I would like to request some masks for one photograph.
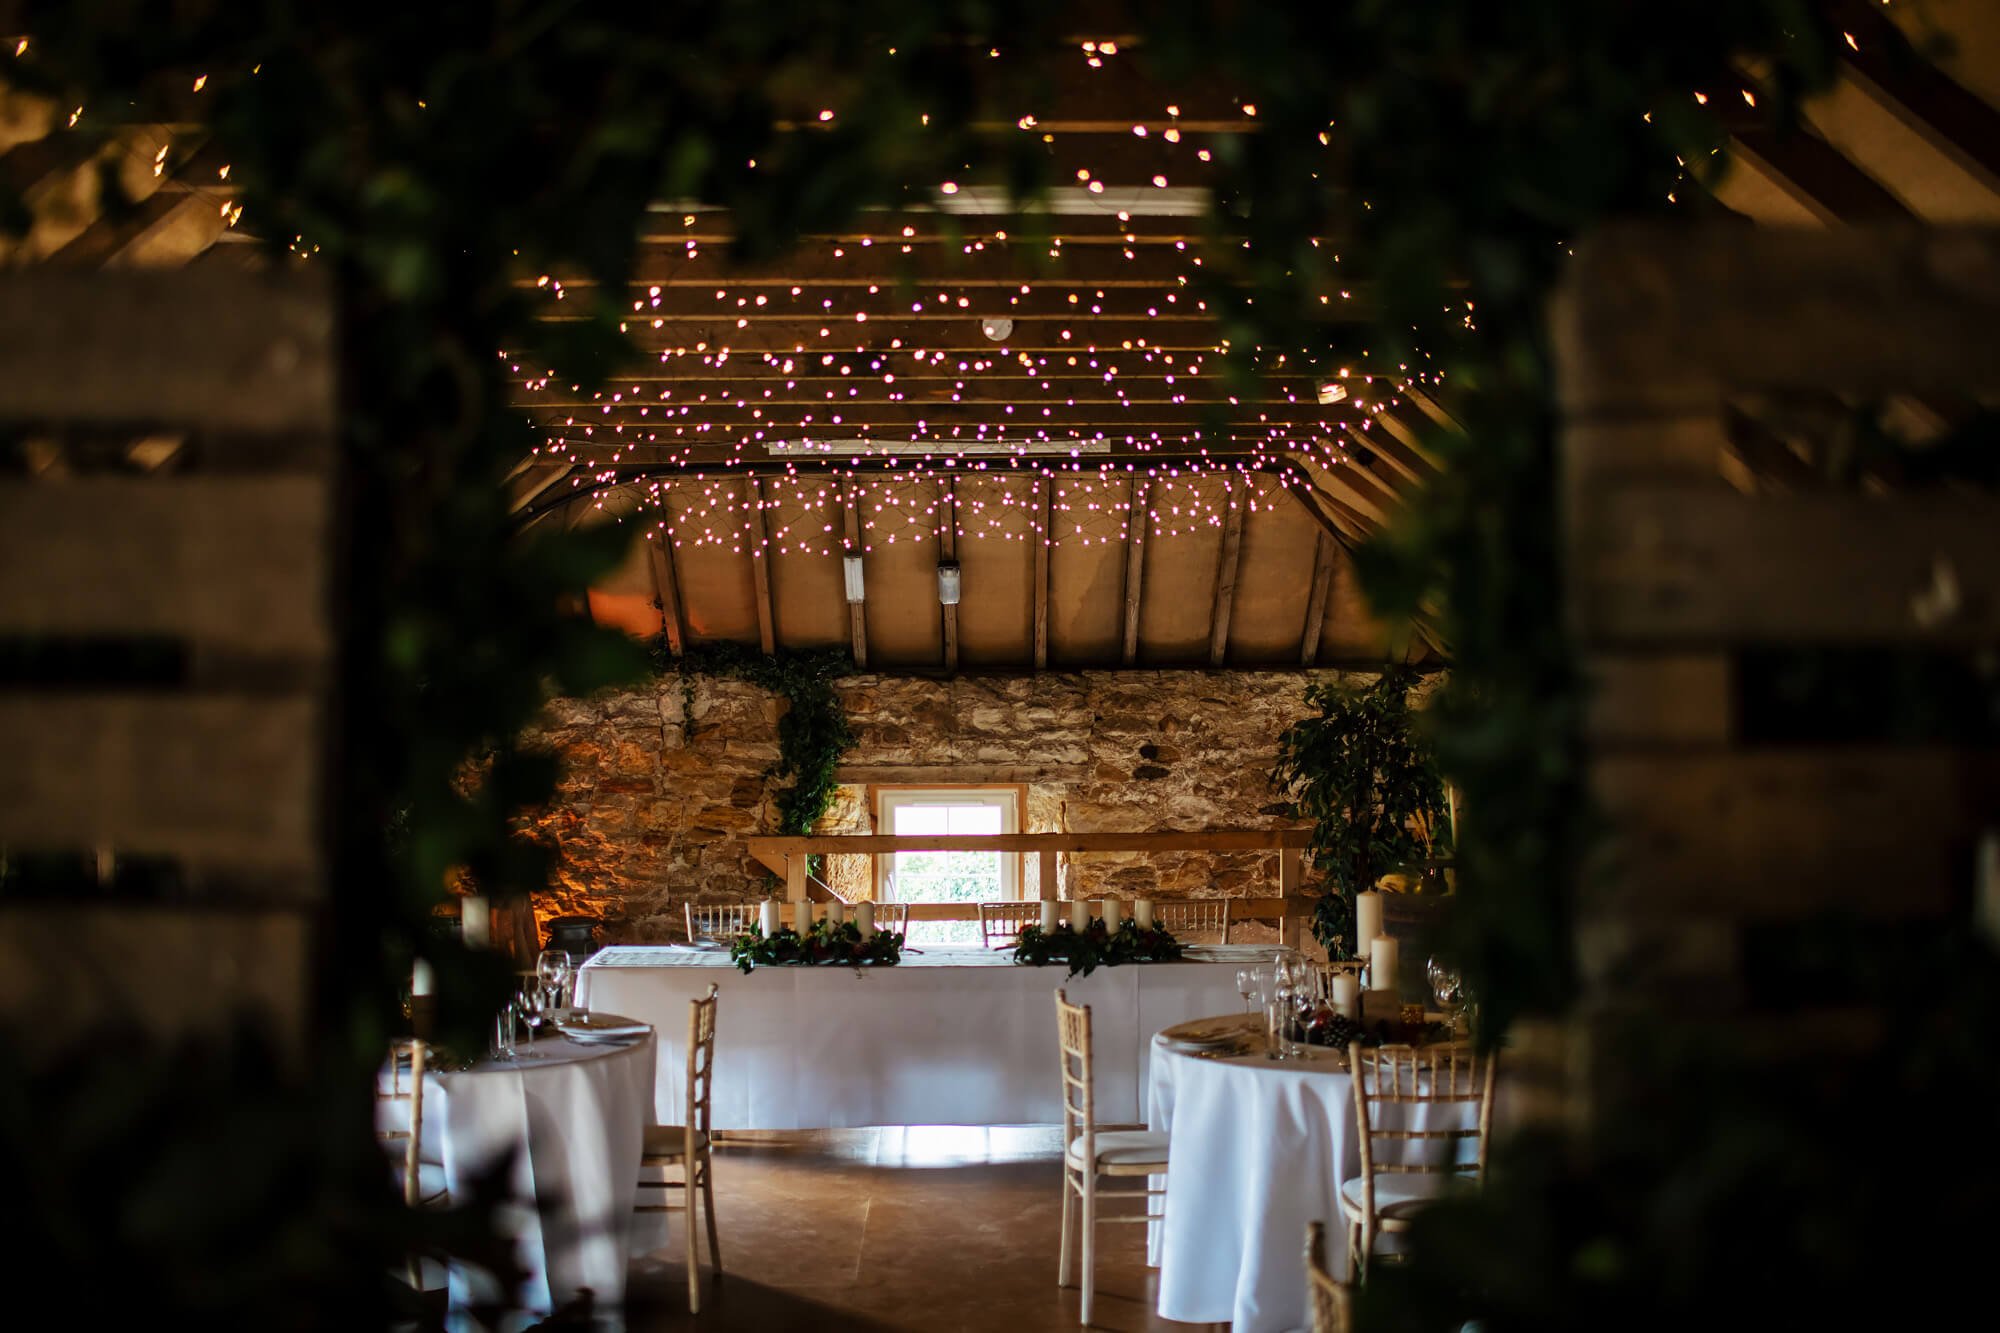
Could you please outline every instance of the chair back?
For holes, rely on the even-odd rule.
[[[389,1086],[385,1089],[377,1083],[377,1100],[408,1104],[407,1129],[377,1126],[378,1141],[401,1146],[404,1167],[403,1192],[406,1205],[415,1208],[421,1200],[420,1171],[424,1078],[428,1045],[420,1040],[400,1039],[390,1042]]]
[[[1082,1150],[1086,1162],[1095,1161],[1094,1082],[1090,1007],[1069,1004],[1065,989],[1059,988],[1054,992],[1057,1014],[1063,1105],[1064,1142],[1066,1146],[1081,1137],[1084,1141]]]
[[[1217,935],[1217,943],[1228,944],[1231,925],[1231,905],[1228,899],[1207,899],[1155,903],[1154,920],[1157,926],[1178,937],[1198,933]]]
[[[1002,901],[998,902],[982,902],[978,904],[982,944],[988,948],[1011,947],[1025,926],[1040,921],[1040,902]]]
[[[907,903],[874,901],[873,907],[875,929],[907,934],[908,928],[909,907]]]
[[[1375,1216],[1375,1178],[1381,1174],[1433,1174],[1477,1179],[1483,1175],[1489,1141],[1496,1058],[1481,1054],[1469,1040],[1420,1045],[1387,1045],[1369,1050],[1356,1041],[1348,1048],[1358,1134],[1364,1213]]]
[[[1325,1260],[1325,1227],[1321,1221],[1308,1222],[1305,1246],[1305,1262],[1309,1288],[1310,1333],[1347,1333],[1351,1326],[1352,1289],[1349,1285],[1334,1278],[1328,1270]]]
[[[736,936],[749,932],[758,920],[756,906],[745,904],[699,905],[687,902],[684,906],[688,941],[692,942],[707,939],[733,940]]]
[[[706,1136],[710,1130],[713,1068],[718,1005],[719,986],[712,982],[705,997],[690,1001],[690,1014],[686,1053],[686,1111],[683,1122],[688,1131],[687,1160],[693,1161],[695,1134]]]

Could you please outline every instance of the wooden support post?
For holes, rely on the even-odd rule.
[[[1323,635],[1324,618],[1329,596],[1331,578],[1336,552],[1332,538],[1323,530],[1316,534],[1314,565],[1305,620],[1302,634],[1300,660],[1302,666],[1311,667],[1317,662]]]
[[[940,563],[957,563],[956,542],[957,537],[955,491],[955,479],[946,477],[941,484],[939,497],[938,546]],[[947,673],[955,673],[958,667],[958,606],[944,603],[941,607],[942,621],[943,664]]]
[[[1303,878],[1303,849],[1282,848],[1278,850],[1279,895],[1284,905],[1279,925],[1280,943],[1284,948],[1299,948],[1301,935],[1300,918],[1292,913],[1297,910],[1292,900],[1301,890]]]
[[[1055,901],[1058,897],[1058,853],[1053,849],[1046,849],[1039,852],[1039,896],[1041,901]]]
[[[1035,509],[1037,529],[1034,551],[1033,666],[1036,671],[1046,669],[1048,661],[1048,614],[1051,546],[1053,542],[1051,484],[1045,476],[1036,480]]]
[[[1124,612],[1122,664],[1128,668],[1136,664],[1144,562],[1144,548],[1149,526],[1148,502],[1150,493],[1150,479],[1140,477],[1133,479],[1128,516],[1124,590]]]
[[[1223,538],[1218,568],[1218,584],[1211,626],[1208,660],[1210,667],[1221,667],[1224,662],[1240,561],[1244,515],[1244,500],[1236,479],[1232,477],[1226,483],[1228,507],[1225,513]]]
[[[761,479],[752,476],[745,479],[745,498],[761,652],[768,655],[774,653],[776,645],[771,586],[770,555],[767,526],[763,510],[763,493]]]
[[[808,854],[802,852],[788,855],[785,860],[787,888],[787,900],[795,905],[804,902],[809,897],[808,884]]]
[[[685,644],[676,573],[671,552],[672,539],[670,531],[664,528],[648,543],[650,560],[656,584],[657,597],[661,610],[662,626],[670,651],[677,656],[683,654]]]
[[[864,560],[864,577],[863,584],[865,597],[865,561],[853,491],[850,487],[842,492],[842,513],[844,538],[843,555]],[[857,668],[866,668],[868,660],[865,601],[855,601],[848,604],[852,658]]]

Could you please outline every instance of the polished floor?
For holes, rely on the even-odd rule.
[[[910,1127],[741,1137],[716,1149],[715,1172],[724,1278],[705,1287],[701,1315],[689,1317],[678,1212],[669,1247],[634,1263],[628,1294],[628,1326],[632,1333],[667,1333],[671,1330],[824,1330],[835,1333],[881,1330],[1003,1330],[1007,1333],[1078,1329],[1078,1293],[1055,1284],[1060,1222],[1060,1132],[1045,1128]],[[1144,1266],[1142,1226],[1101,1227],[1094,1328],[1113,1330],[1191,1330],[1153,1314],[1157,1276]]]

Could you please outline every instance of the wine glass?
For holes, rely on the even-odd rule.
[[[1267,1030],[1267,1059],[1284,1060],[1290,1057],[1290,1047],[1287,1032],[1291,1019],[1292,988],[1287,980],[1275,980],[1267,994],[1266,1016]]]
[[[1451,967],[1436,958],[1431,958],[1427,964],[1426,974],[1434,1000],[1455,1027],[1460,1013],[1465,1004],[1464,989],[1462,976],[1458,969]]]
[[[557,1012],[552,1016],[560,1016],[560,1011],[565,1007],[572,979],[571,963],[566,951],[543,950],[537,958],[537,979],[543,989],[548,992],[546,1000],[547,1008]]]
[[[1256,988],[1256,975],[1254,969],[1245,968],[1237,970],[1235,978],[1238,992],[1244,1004],[1244,1013],[1251,1013],[1250,999]]]

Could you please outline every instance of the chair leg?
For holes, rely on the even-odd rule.
[[[1083,1194],[1081,1204],[1081,1325],[1090,1327],[1094,1292],[1095,1229],[1096,1217],[1095,1172],[1087,1166],[1083,1176]]]
[[[1350,1282],[1359,1282],[1362,1275],[1362,1228],[1359,1222],[1349,1224],[1347,1229],[1348,1241],[1348,1272]]]
[[[712,1181],[712,1159],[705,1151],[703,1155],[701,1189],[713,1281],[719,1283],[722,1276],[717,1226],[714,1207]]]
[[[696,1194],[694,1165],[691,1160],[685,1167],[685,1210],[686,1260],[690,1313],[699,1313],[700,1297],[697,1234],[695,1211]]]
[[[1076,1204],[1074,1191],[1072,1186],[1070,1170],[1066,1164],[1063,1170],[1062,1191],[1061,1243],[1058,1282],[1059,1289],[1071,1285],[1071,1258],[1073,1219]]]

